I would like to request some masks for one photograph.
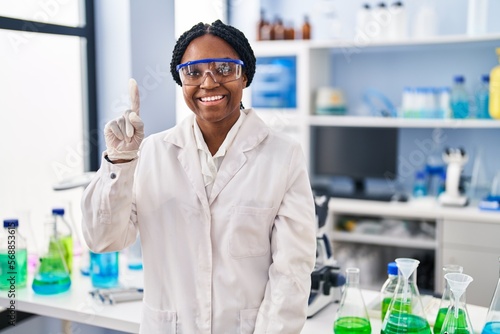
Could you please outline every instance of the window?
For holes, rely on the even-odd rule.
[[[3,118],[0,124],[0,143],[2,155],[0,170],[0,218],[19,217],[21,232],[32,241],[29,245],[43,241],[39,238],[43,233],[43,223],[53,206],[65,206],[74,222],[79,222],[79,205],[82,189],[54,192],[52,186],[63,179],[79,175],[88,170],[97,170],[97,158],[96,117],[93,1],[34,0],[24,1],[9,0],[0,2],[0,64],[3,64],[0,79],[0,108]]]

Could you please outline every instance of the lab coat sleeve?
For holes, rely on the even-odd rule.
[[[137,233],[136,223],[137,223],[133,191],[134,175],[137,163],[137,159],[128,163],[116,164],[112,164],[103,158],[101,165],[93,180],[86,188],[83,194],[81,204],[83,218],[82,223],[83,236],[90,250],[97,253],[104,252],[119,251],[129,246],[135,241]]]
[[[254,334],[271,333],[284,333],[291,334],[300,333],[307,316],[307,308],[311,285],[311,274],[314,267],[316,256],[316,229],[314,200],[304,158],[299,145],[294,148],[289,166],[287,188],[277,214],[272,232],[271,248],[273,262],[269,270],[269,280],[267,284],[264,299],[260,306],[256,322]]]

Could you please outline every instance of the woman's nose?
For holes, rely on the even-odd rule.
[[[202,88],[208,89],[211,88],[216,87],[220,85],[217,81],[214,75],[211,71],[206,71],[202,82],[200,86]]]

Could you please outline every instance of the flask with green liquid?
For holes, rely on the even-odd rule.
[[[346,268],[346,281],[339,306],[335,318],[333,328],[333,333],[340,334],[371,334],[371,325],[365,303],[359,286],[360,278],[360,272],[359,268]]]
[[[440,334],[443,323],[449,308],[452,303],[452,295],[449,285],[447,281],[443,275],[444,285],[443,294],[441,299],[439,309],[435,321],[433,329],[434,333]],[[443,267],[444,276],[448,273],[463,273],[463,267],[458,265],[452,264],[448,264]]]
[[[387,311],[394,295],[397,284],[398,278],[398,270],[396,262],[389,262],[387,268],[388,277],[381,289],[381,320],[383,321],[385,317]]]
[[[21,288],[25,287],[27,282],[27,244],[25,238],[20,234],[18,229],[19,225],[19,219],[7,219],[3,221],[3,232],[0,239],[0,290],[7,290]]]

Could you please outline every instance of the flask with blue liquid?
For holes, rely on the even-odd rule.
[[[114,252],[98,253],[90,252],[90,273],[92,285],[97,288],[109,288],[118,286],[119,268],[119,252]]]
[[[418,198],[427,196],[427,194],[426,175],[424,171],[419,171],[415,173],[415,178],[413,190],[413,197]]]

